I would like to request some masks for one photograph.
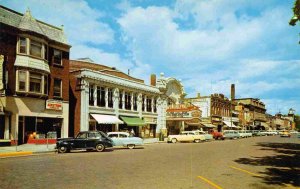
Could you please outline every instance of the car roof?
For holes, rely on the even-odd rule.
[[[106,134],[124,134],[129,135],[129,133],[125,132],[109,132]]]

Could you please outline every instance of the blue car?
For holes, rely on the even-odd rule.
[[[238,131],[234,130],[225,130],[223,133],[224,137],[225,135],[226,140],[227,138],[232,139],[236,139],[240,138],[240,135]]]
[[[136,147],[140,146],[140,147],[144,145],[143,140],[142,138],[136,137],[131,137],[129,133],[125,132],[108,132],[107,135],[110,139],[111,138],[114,143],[114,146],[123,147],[127,147],[128,149],[132,149]]]

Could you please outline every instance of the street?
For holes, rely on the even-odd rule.
[[[300,139],[295,136],[288,138],[282,138],[278,136],[265,136],[234,140],[216,141],[198,143],[178,143],[174,144],[162,143],[146,145],[144,149],[116,149],[103,152],[75,152],[64,154],[49,154],[34,156],[0,159],[0,168],[1,172],[0,183],[0,188],[94,188],[117,189],[188,189],[211,188],[236,189],[257,188],[261,189],[292,188],[300,187]]]

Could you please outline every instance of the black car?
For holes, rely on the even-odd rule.
[[[70,150],[80,150],[84,149],[89,150],[95,150],[99,152],[101,152],[105,150],[105,148],[108,148],[113,147],[113,142],[110,138],[106,136],[106,134],[100,131],[85,131],[83,132],[79,132],[76,138],[61,138],[57,140],[56,144],[56,148],[60,154],[61,153],[70,152]]]

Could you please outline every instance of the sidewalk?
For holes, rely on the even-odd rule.
[[[45,144],[24,144],[22,145],[14,146],[0,147],[0,158],[7,157],[21,156],[30,155],[41,153],[48,153],[55,152],[55,144],[43,145]],[[157,138],[151,138],[147,139],[144,139],[144,143],[145,145],[157,143],[166,143],[166,141],[159,141],[159,139]]]

